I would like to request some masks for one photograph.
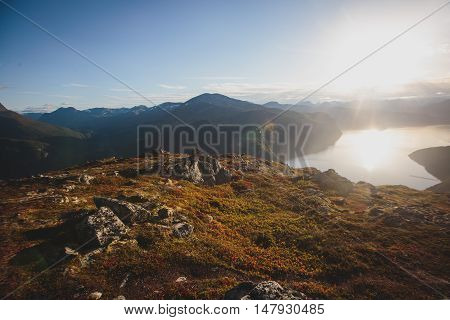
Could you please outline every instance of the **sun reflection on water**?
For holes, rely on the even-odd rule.
[[[381,166],[387,165],[389,161],[389,157],[392,153],[394,145],[395,145],[393,137],[385,131],[373,129],[369,130],[364,130],[352,135],[347,136],[347,141],[344,142],[351,148],[349,156],[353,157],[354,162],[369,171],[370,171]]]

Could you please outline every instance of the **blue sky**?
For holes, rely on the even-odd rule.
[[[243,99],[258,102],[277,100],[281,102],[294,102],[300,100],[305,94],[330,78],[437,7],[441,1],[231,1],[43,1],[2,0],[7,2],[17,10],[51,32],[156,103],[167,101],[183,101],[202,92],[217,92]],[[119,107],[150,103],[129,90],[124,86],[56,41],[38,28],[0,2],[0,101],[11,110],[52,110],[61,106],[74,106],[81,109],[99,106]],[[416,95],[412,88],[434,86],[428,94],[447,94],[450,71],[450,5],[408,35],[392,48],[341,81],[321,92],[316,99],[342,99],[367,91],[393,95]]]

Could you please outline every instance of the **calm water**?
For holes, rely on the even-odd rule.
[[[432,126],[433,127],[387,129],[383,130],[364,130],[346,131],[335,145],[322,152],[305,156],[306,164],[321,170],[334,169],[340,174],[355,182],[364,181],[377,185],[390,184],[400,184],[421,190],[440,182],[424,170],[424,168],[410,159],[407,155],[416,150],[436,146],[450,145],[450,126]],[[302,167],[302,162],[297,159],[290,164],[297,167]]]

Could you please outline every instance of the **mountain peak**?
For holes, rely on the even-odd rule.
[[[204,93],[202,94],[192,98],[185,103],[188,104],[192,102],[202,102],[215,104],[216,103],[227,101],[227,102],[237,100],[221,94],[215,93]]]
[[[207,104],[219,107],[226,107],[238,109],[243,110],[250,110],[255,109],[263,107],[262,106],[246,101],[235,99],[221,94],[215,93],[205,93],[191,99],[184,103],[185,106],[188,106],[198,104]]]
[[[6,107],[4,107],[0,102],[0,111],[7,111]]]
[[[80,111],[73,107],[61,107],[54,111],[55,112],[71,112]]]

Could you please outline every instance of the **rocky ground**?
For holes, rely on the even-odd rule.
[[[129,159],[108,159],[32,178],[1,182],[0,296],[12,299],[304,299],[407,299],[445,298],[449,296],[450,254],[450,203],[448,195],[410,189],[403,186],[375,186],[362,182],[354,184],[332,170],[321,172],[315,169],[293,169],[279,163],[262,161],[246,156],[227,156],[217,160],[207,157],[157,154],[145,160]]]

